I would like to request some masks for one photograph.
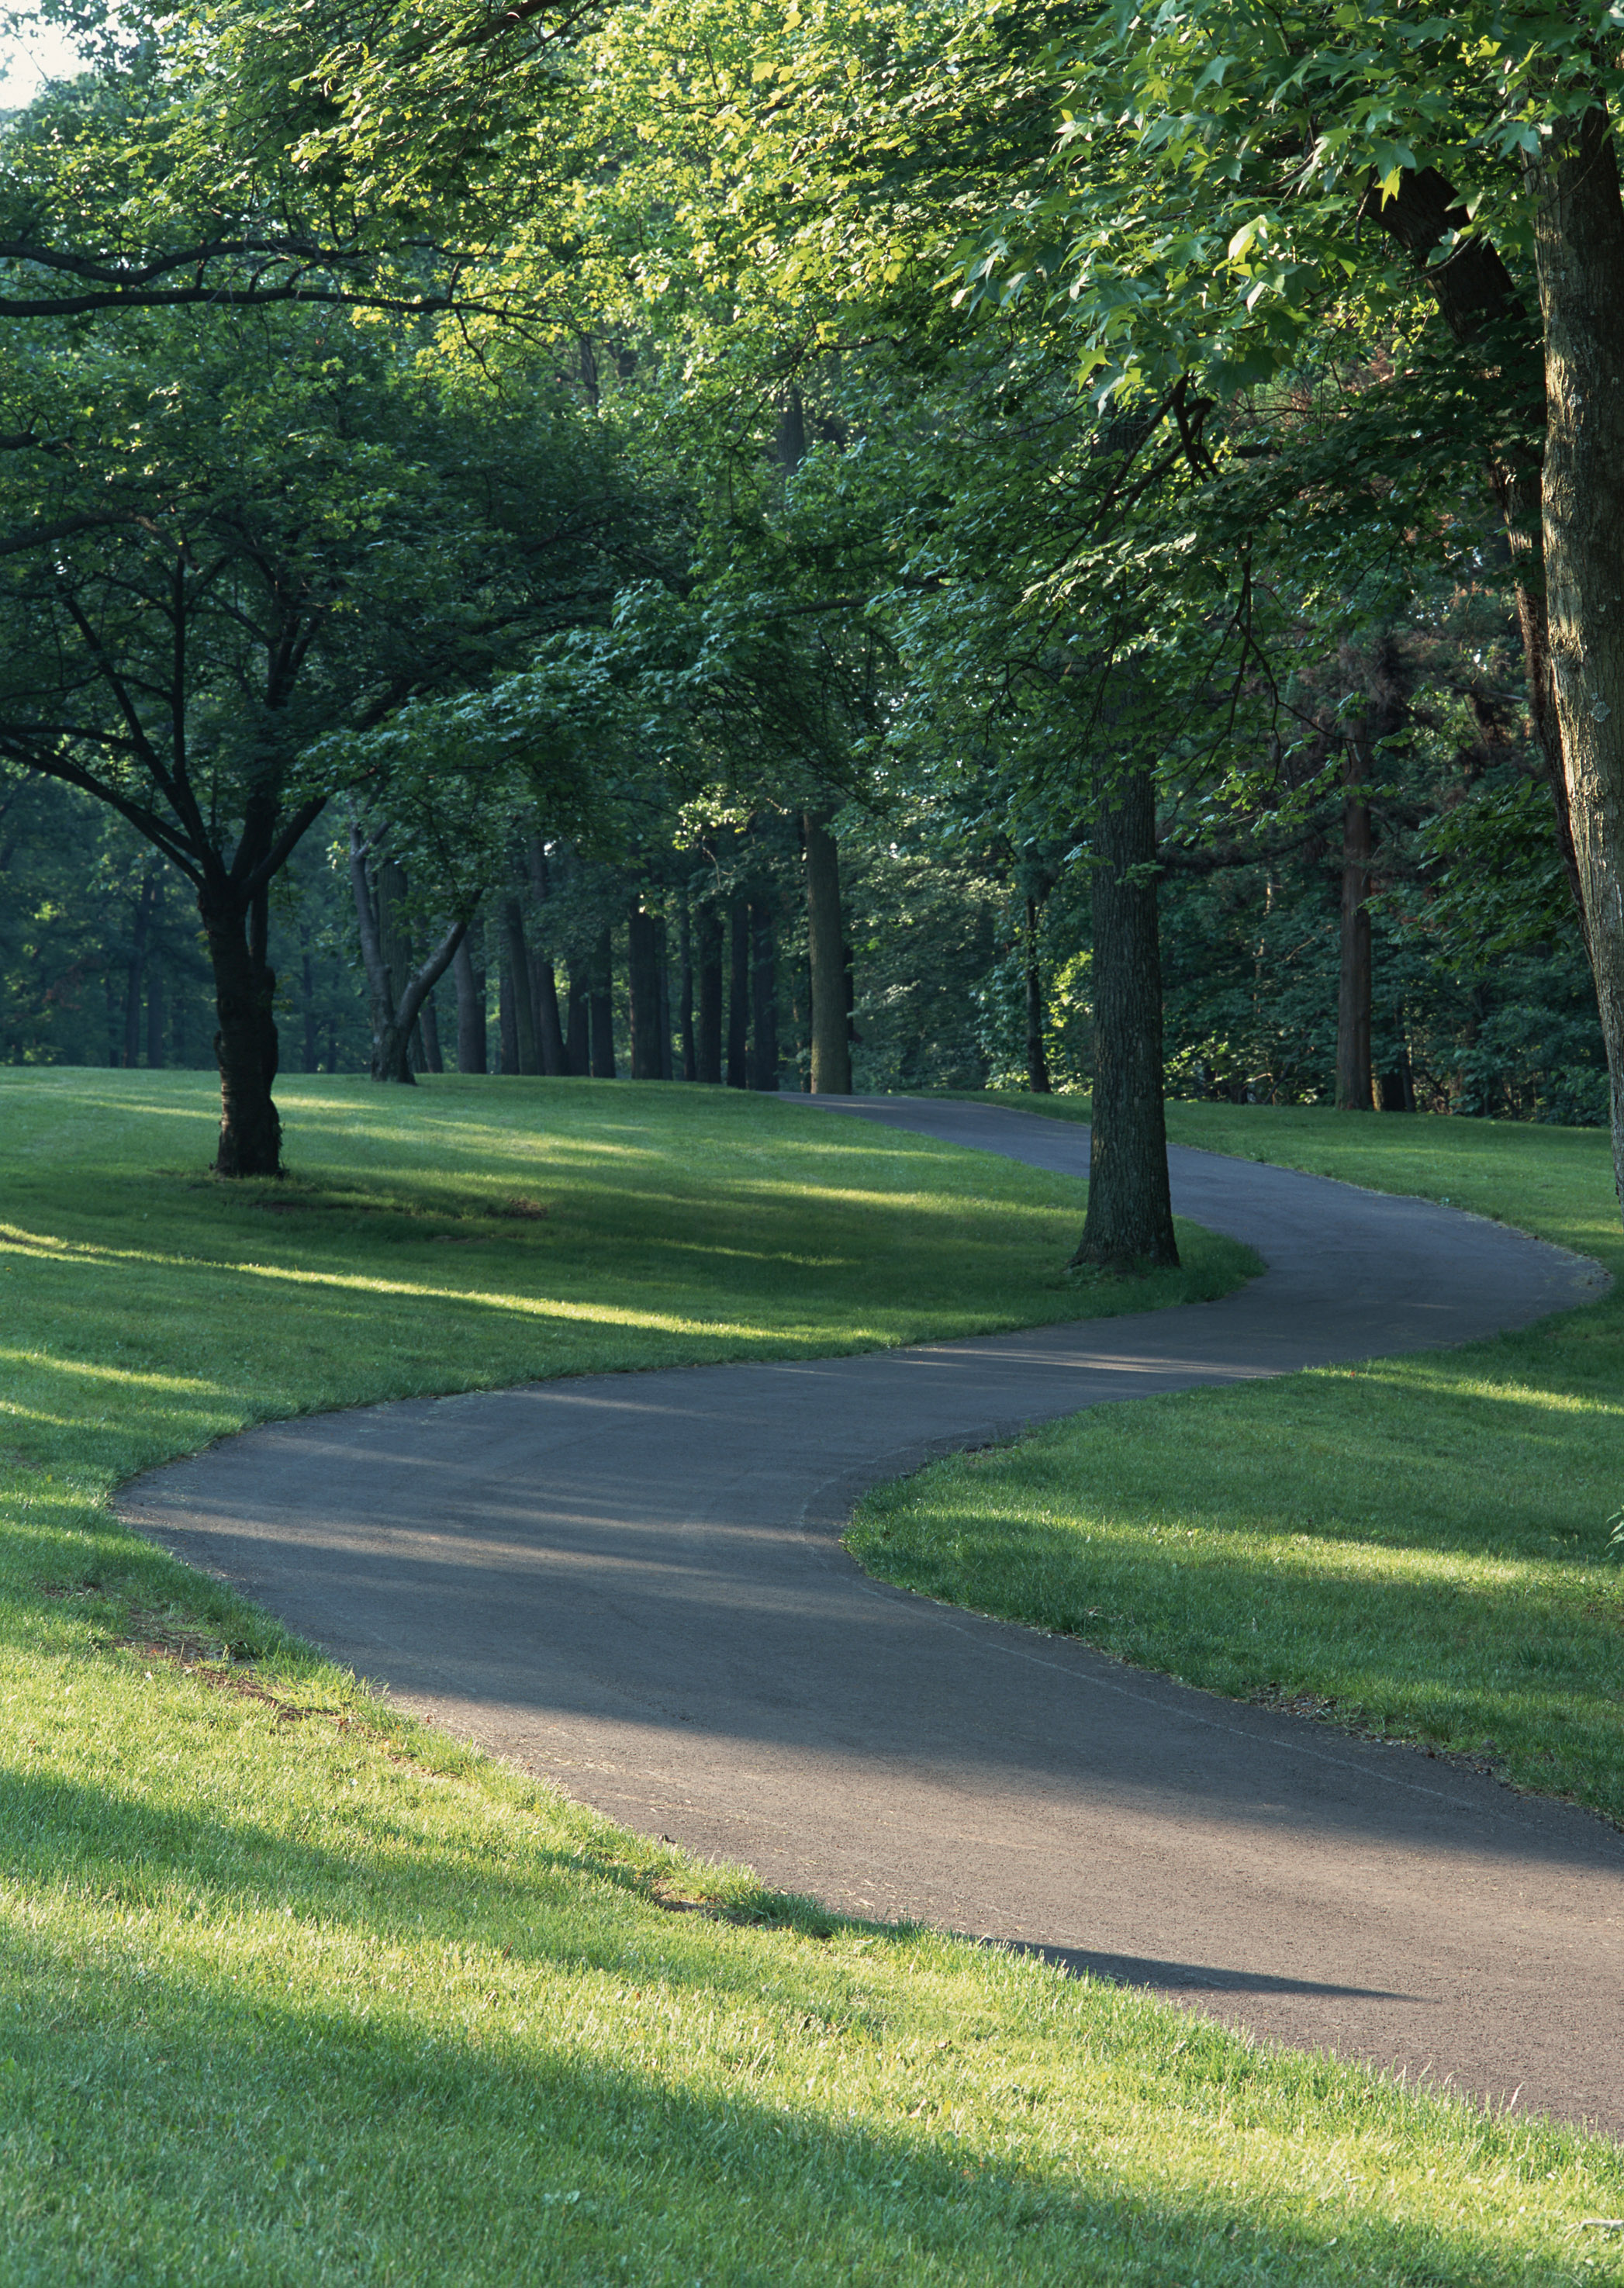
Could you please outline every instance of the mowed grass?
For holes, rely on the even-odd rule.
[[[849,1539],[869,1569],[944,1599],[1084,1639],[1127,1660],[1237,1697],[1289,1702],[1341,1724],[1466,1757],[1522,1787],[1570,1798],[1624,1823],[1624,1572],[1607,1526],[1624,1501],[1624,1280],[1596,1305],[1472,1347],[1102,1409],[1046,1428],[1007,1449],[957,1458],[869,1498]],[[1178,1104],[1168,1108],[1173,1140],[1432,1198],[1519,1226],[1624,1272],[1624,1245],[1604,1133],[1452,1119]],[[1079,1101],[1009,1098],[1023,1108],[1084,1117]]]
[[[260,1414],[566,1369],[833,1347],[1078,1308],[1050,1280],[1077,1213],[1071,1188],[788,1108],[685,1092],[497,1084],[387,1092],[320,1081],[284,1086],[296,1180],[281,1192],[208,1184],[209,1090],[193,1076],[0,1076],[4,1215],[0,1580],[0,2282],[444,2288],[446,2284],[1110,2283],[1113,2284],[1576,2282],[1622,2277],[1615,2240],[1584,2220],[1624,2214],[1624,2157],[1612,2145],[1416,2092],[1327,2060],[1272,2054],[1147,1998],[927,1933],[846,1923],[627,1832],[388,1711],[226,1591],[152,1553],[108,1518],[105,1488],[130,1469]]]

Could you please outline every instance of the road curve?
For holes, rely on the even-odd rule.
[[[1624,2134],[1616,2037],[1624,2004],[1624,1839],[1589,1817],[1438,1762],[1133,1672],[1076,1644],[963,1613],[867,1578],[837,1538],[858,1493],[936,1453],[1097,1403],[1471,1339],[1589,1299],[1602,1283],[1596,1267],[1480,1219],[1251,1163],[1178,1149],[1171,1156],[1177,1212],[1251,1243],[1267,1273],[1222,1302],[878,1355],[598,1377],[293,1421],[253,1431],[125,1488],[120,1513],[181,1558],[217,1572],[398,1699],[622,1820],[862,1916],[920,1918],[963,1933],[1030,1944],[1295,2046],[1321,2046]],[[988,1107],[874,1100],[784,1108],[787,1119],[845,1111],[1064,1171],[1086,1172],[1085,1130]]]

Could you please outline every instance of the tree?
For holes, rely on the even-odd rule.
[[[324,732],[381,721],[413,692],[475,680],[603,584],[599,540],[619,510],[588,454],[571,447],[568,410],[460,411],[390,338],[317,313],[123,317],[46,358],[32,346],[9,377],[14,401],[31,400],[33,444],[0,462],[0,517],[29,539],[0,560],[0,753],[78,788],[115,810],[184,875],[194,890],[216,981],[223,1112],[217,1169],[225,1175],[277,1173],[281,1132],[272,1092],[279,1057],[267,943],[271,887],[344,777],[334,747],[324,748],[325,775],[302,759]]]
[[[1536,731],[1560,749],[1560,779],[1612,1076],[1614,1175],[1624,1198],[1624,639],[1616,608],[1616,552],[1624,416],[1616,385],[1624,307],[1624,226],[1611,118],[1624,91],[1612,16],[1595,4],[1558,16],[1533,7],[1262,12],[1219,0],[1176,0],[1152,16],[1110,15],[1055,44],[1048,61],[1060,124],[1059,150],[966,264],[972,292],[1058,294],[1080,336],[1093,388],[1121,404],[1191,386],[1224,403],[1308,361],[1357,304],[1398,330],[1429,288],[1454,331],[1478,414],[1470,435],[1494,491],[1520,580],[1530,707]],[[1537,300],[1544,402],[1521,354]],[[1363,216],[1387,224],[1390,256],[1374,259],[1374,233],[1359,246]]]

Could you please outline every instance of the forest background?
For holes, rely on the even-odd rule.
[[[1273,90],[1261,148],[1276,198],[1339,207],[1337,260],[1307,260],[1235,167],[1253,222],[1143,244],[1149,116],[1076,101],[1120,70],[1125,17],[1017,8],[749,7],[666,0],[632,9],[387,10],[48,11],[84,59],[5,122],[0,543],[0,1055],[12,1063],[213,1064],[249,1099],[276,1070],[595,1072],[794,1088],[1093,1088],[1099,876],[1154,886],[1167,1086],[1178,1094],[1605,1124],[1608,1060],[1519,608],[1528,580],[1502,473],[1541,450],[1525,351],[1454,324],[1440,274],[1487,242],[1463,206],[1419,247],[1391,226],[1424,155],[1351,147],[1328,189]],[[1147,789],[1154,841],[1125,861],[1102,831],[1130,786]],[[1493,323],[1535,326],[1532,259]],[[1436,114],[1458,157],[1482,135],[1444,91]],[[1298,60],[1340,19],[1304,14]]]

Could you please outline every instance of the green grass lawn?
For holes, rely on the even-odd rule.
[[[1608,1518],[1624,1504],[1624,1283],[1596,1305],[1475,1347],[1100,1409],[1042,1430],[1008,1449],[956,1458],[869,1498],[854,1524],[850,1545],[869,1569],[940,1598],[1080,1637],[1129,1661],[1237,1697],[1289,1702],[1346,1725],[1466,1756],[1524,1787],[1569,1797],[1624,1823],[1624,1567],[1608,1553]],[[1518,1225],[1624,1271],[1624,1247],[1604,1133],[1473,1121],[1176,1103],[1168,1108],[1173,1140],[1439,1200]],[[1023,1109],[1086,1117],[1079,1100],[1009,1099]]]
[[[1274,2055],[1149,1998],[934,1934],[844,1923],[615,1829],[544,1788],[394,1716],[223,1590],[149,1552],[107,1517],[106,1489],[134,1468],[264,1414],[548,1372],[851,1347],[1075,1313],[1078,1291],[1056,1269],[1076,1234],[1076,1187],[903,1137],[722,1092],[513,1082],[386,1092],[328,1080],[283,1084],[296,1179],[281,1189],[209,1183],[210,1091],[198,1076],[0,1074],[0,2284],[462,2288],[463,2284],[1504,2284],[1624,2278],[1616,2241],[1582,2220],[1624,2214],[1624,2158],[1613,2146],[1425,2095],[1327,2060]],[[1215,1251],[1198,1275],[1221,1285],[1236,1259]]]

